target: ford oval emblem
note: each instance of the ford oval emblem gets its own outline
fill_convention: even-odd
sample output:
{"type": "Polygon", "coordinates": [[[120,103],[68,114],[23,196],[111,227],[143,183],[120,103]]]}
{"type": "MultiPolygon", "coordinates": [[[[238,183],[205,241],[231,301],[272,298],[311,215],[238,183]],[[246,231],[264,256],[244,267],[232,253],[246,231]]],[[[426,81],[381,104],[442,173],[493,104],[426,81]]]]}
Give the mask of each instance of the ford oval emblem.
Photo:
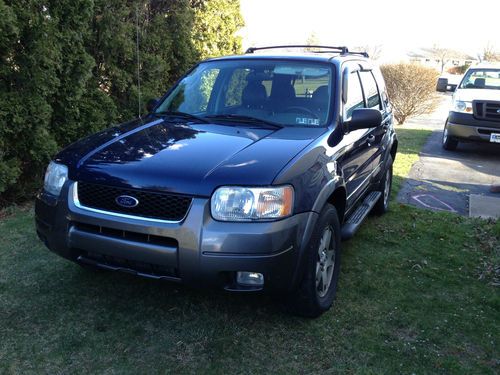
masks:
{"type": "Polygon", "coordinates": [[[116,205],[117,204],[122,207],[127,208],[131,208],[136,207],[139,203],[138,199],[134,197],[127,195],[121,195],[115,198],[116,205]]]}

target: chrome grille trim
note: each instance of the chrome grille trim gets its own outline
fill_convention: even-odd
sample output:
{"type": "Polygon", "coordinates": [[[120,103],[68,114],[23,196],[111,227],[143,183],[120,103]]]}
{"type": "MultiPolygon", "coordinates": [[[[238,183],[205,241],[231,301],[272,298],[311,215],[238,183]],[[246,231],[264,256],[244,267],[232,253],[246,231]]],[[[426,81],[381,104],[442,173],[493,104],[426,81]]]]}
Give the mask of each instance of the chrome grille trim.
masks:
{"type": "Polygon", "coordinates": [[[102,210],[85,206],[80,203],[78,196],[78,182],[74,182],[70,187],[69,196],[68,194],[69,199],[72,199],[72,203],[78,208],[84,210],[92,212],[111,216],[128,219],[152,222],[158,223],[175,224],[181,223],[187,216],[191,208],[192,202],[186,212],[186,215],[180,220],[176,221],[161,219],[152,218],[140,216],[131,215],[109,211],[102,210]]]}

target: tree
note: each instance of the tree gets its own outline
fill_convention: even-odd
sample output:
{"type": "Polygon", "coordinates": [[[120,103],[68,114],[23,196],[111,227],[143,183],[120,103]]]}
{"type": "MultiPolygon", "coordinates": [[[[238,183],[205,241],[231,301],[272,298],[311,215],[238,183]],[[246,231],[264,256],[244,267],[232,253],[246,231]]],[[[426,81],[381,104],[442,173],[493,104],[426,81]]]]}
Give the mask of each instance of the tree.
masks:
{"type": "Polygon", "coordinates": [[[500,61],[500,52],[498,52],[493,44],[489,42],[484,48],[482,55],[481,61],[496,62],[500,61]]]}
{"type": "Polygon", "coordinates": [[[194,20],[192,34],[192,40],[197,52],[202,59],[209,57],[241,53],[241,37],[237,36],[236,32],[244,26],[244,21],[240,11],[240,5],[239,0],[191,0],[191,5],[194,10],[194,20]]]}
{"type": "Polygon", "coordinates": [[[439,103],[439,98],[435,95],[435,90],[438,74],[434,69],[422,66],[418,64],[399,63],[395,64],[382,65],[381,69],[385,80],[389,98],[392,104],[394,116],[399,124],[403,124],[408,117],[420,115],[432,112],[436,108],[439,103]]]}
{"type": "Polygon", "coordinates": [[[15,186],[11,194],[16,197],[24,195],[24,190],[35,176],[39,175],[37,168],[32,168],[46,162],[57,149],[55,138],[50,132],[50,122],[53,111],[50,102],[52,96],[56,93],[59,83],[57,72],[61,56],[61,50],[58,46],[58,38],[55,20],[50,15],[46,6],[42,6],[35,0],[5,2],[0,0],[1,18],[1,33],[0,59],[1,63],[0,98],[0,187],[0,194],[10,186],[15,186]]]}
{"type": "Polygon", "coordinates": [[[454,58],[459,58],[463,57],[463,54],[457,51],[442,47],[438,45],[434,45],[434,46],[430,48],[426,48],[422,49],[427,55],[437,60],[441,68],[440,72],[442,74],[447,63],[454,58]]]}
{"type": "MultiPolygon", "coordinates": [[[[306,45],[310,46],[319,45],[320,45],[320,41],[316,33],[312,32],[313,33],[310,33],[306,40],[306,45]]],[[[316,49],[314,48],[306,48],[306,51],[316,51],[316,49]]]]}
{"type": "Polygon", "coordinates": [[[238,0],[22,0],[0,0],[0,129],[0,206],[21,198],[30,197],[39,186],[48,160],[61,148],[84,136],[102,129],[113,123],[122,122],[136,117],[148,99],[159,96],[200,58],[240,52],[241,40],[235,33],[243,24],[238,0]],[[137,56],[137,36],[139,40],[139,67],[137,56]]]}

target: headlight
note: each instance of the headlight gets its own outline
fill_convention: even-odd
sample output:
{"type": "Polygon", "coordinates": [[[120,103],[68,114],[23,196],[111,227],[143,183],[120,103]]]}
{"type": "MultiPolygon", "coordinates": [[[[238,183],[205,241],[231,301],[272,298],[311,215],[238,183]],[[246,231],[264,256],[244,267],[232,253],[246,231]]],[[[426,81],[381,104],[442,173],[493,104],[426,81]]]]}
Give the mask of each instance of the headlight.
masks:
{"type": "Polygon", "coordinates": [[[242,221],[269,220],[282,218],[291,215],[293,204],[294,192],[292,186],[283,186],[279,187],[259,188],[233,187],[222,187],[216,190],[211,199],[211,212],[214,219],[222,221],[242,221]]]}
{"type": "Polygon", "coordinates": [[[458,100],[454,100],[453,102],[453,106],[452,110],[457,112],[466,113],[472,113],[472,103],[470,102],[462,101],[458,100]]]}
{"type": "Polygon", "coordinates": [[[45,175],[44,183],[44,187],[45,191],[56,196],[59,196],[61,190],[68,177],[68,168],[64,165],[53,162],[50,162],[45,175]]]}

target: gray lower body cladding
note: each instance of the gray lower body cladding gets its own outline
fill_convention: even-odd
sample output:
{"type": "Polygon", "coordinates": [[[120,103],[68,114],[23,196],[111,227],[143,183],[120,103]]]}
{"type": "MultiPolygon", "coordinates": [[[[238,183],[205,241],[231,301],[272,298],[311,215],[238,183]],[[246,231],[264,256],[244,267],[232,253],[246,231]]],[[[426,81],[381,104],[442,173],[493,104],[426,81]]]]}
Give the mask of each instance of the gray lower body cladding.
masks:
{"type": "Polygon", "coordinates": [[[317,218],[316,212],[301,213],[276,222],[242,223],[227,223],[213,220],[210,214],[210,201],[205,198],[194,198],[188,213],[182,222],[153,222],[136,218],[114,216],[76,206],[72,196],[73,182],[69,181],[65,186],[59,199],[51,199],[42,193],[37,197],[35,210],[37,233],[50,250],[69,260],[86,263],[102,265],[111,269],[131,270],[145,276],[176,281],[195,286],[220,287],[237,291],[234,281],[236,271],[258,272],[263,274],[265,280],[264,289],[271,291],[291,291],[297,283],[301,273],[299,267],[301,255],[307,242],[308,232],[317,218]]]}

